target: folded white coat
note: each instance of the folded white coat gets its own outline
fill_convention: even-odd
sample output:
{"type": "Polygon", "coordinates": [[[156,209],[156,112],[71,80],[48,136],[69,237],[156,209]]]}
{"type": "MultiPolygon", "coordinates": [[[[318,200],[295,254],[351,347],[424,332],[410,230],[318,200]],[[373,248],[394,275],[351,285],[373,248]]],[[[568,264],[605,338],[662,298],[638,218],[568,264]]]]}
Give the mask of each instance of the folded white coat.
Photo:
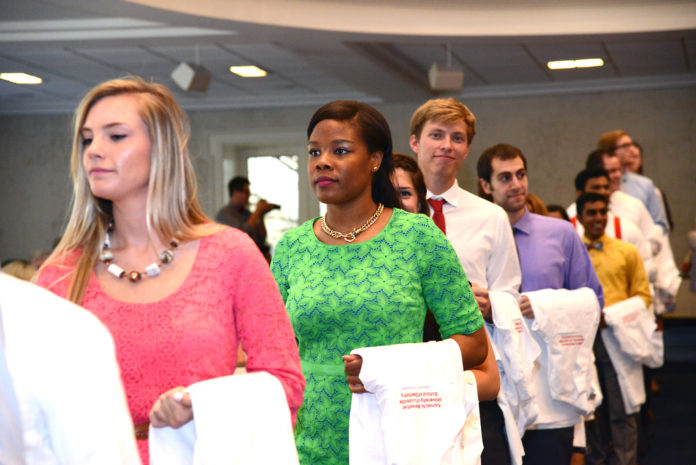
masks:
{"type": "Polygon", "coordinates": [[[659,353],[659,346],[655,346],[661,341],[660,334],[655,335],[657,326],[652,315],[647,309],[643,300],[639,297],[635,296],[605,308],[604,315],[606,323],[610,327],[619,343],[621,350],[635,361],[652,367],[661,366],[661,357],[659,353]]]}
{"type": "Polygon", "coordinates": [[[195,383],[187,388],[191,397],[194,419],[178,429],[150,427],[149,433],[150,465],[196,465],[253,464],[299,465],[292,429],[290,412],[282,385],[275,377],[265,372],[256,372],[248,374],[228,376],[195,383]]]}
{"type": "Polygon", "coordinates": [[[490,291],[490,296],[492,312],[493,325],[486,325],[490,335],[492,343],[497,349],[502,367],[501,372],[506,373],[501,378],[501,391],[504,395],[514,414],[519,432],[521,437],[525,429],[534,422],[538,414],[538,409],[536,405],[536,389],[533,377],[534,364],[541,353],[541,349],[531,335],[529,329],[525,325],[516,300],[507,293],[490,291]]]}
{"type": "Polygon", "coordinates": [[[532,330],[532,334],[542,348],[542,354],[538,361],[538,368],[535,372],[537,391],[537,400],[541,410],[535,426],[543,428],[561,428],[571,426],[577,423],[578,415],[587,415],[594,410],[592,383],[594,360],[592,348],[600,318],[600,307],[595,293],[591,288],[584,287],[576,290],[558,289],[546,289],[523,294],[529,298],[535,315],[535,319],[526,319],[532,330]]]}
{"type": "Polygon", "coordinates": [[[360,379],[368,393],[352,395],[349,432],[350,465],[412,465],[479,464],[482,445],[476,381],[472,373],[463,371],[460,349],[455,341],[449,339],[438,342],[403,344],[356,349],[352,352],[363,357],[360,379]]]}
{"type": "Polygon", "coordinates": [[[611,328],[601,329],[600,333],[610,359],[616,372],[624,406],[625,413],[629,415],[639,411],[646,398],[644,385],[642,365],[623,352],[615,335],[611,328]]]}

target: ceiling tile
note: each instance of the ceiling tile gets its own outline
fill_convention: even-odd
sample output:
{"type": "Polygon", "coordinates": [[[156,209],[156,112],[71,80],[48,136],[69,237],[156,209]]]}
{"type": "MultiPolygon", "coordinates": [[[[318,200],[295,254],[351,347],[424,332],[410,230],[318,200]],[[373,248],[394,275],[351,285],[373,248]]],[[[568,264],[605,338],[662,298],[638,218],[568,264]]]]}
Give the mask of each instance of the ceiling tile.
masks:
{"type": "Polygon", "coordinates": [[[606,45],[615,65],[622,76],[636,76],[657,75],[688,72],[680,40],[644,40],[622,41],[607,41],[606,45]]]}

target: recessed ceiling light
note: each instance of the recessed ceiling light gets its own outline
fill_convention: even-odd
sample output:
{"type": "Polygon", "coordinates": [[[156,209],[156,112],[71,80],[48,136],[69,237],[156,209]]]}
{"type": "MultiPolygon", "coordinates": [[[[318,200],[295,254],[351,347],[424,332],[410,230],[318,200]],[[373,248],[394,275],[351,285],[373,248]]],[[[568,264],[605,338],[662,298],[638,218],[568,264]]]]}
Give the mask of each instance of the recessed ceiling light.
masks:
{"type": "Polygon", "coordinates": [[[548,68],[553,70],[562,69],[584,68],[589,67],[599,67],[604,65],[604,61],[600,58],[588,58],[590,59],[567,60],[553,61],[549,61],[547,64],[548,68]]]}
{"type": "Polygon", "coordinates": [[[28,74],[24,73],[0,73],[0,79],[1,79],[18,84],[40,84],[43,82],[42,78],[28,74]]]}
{"type": "Polygon", "coordinates": [[[229,68],[231,72],[240,76],[249,78],[254,77],[264,77],[267,75],[267,71],[256,66],[250,65],[248,66],[232,66],[229,68]]]}
{"type": "Polygon", "coordinates": [[[600,67],[604,65],[604,61],[602,59],[598,58],[588,58],[590,59],[585,59],[575,60],[576,65],[578,68],[593,67],[600,67]]]}

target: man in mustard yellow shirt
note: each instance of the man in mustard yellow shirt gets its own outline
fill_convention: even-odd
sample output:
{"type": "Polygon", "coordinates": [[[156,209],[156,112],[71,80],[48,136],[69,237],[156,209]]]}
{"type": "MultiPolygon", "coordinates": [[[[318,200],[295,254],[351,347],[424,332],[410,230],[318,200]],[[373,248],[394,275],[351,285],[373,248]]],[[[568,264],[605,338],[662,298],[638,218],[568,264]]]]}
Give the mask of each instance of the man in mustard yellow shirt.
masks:
{"type": "MultiPolygon", "coordinates": [[[[642,298],[647,306],[651,305],[652,299],[642,259],[636,247],[631,244],[609,237],[604,232],[607,222],[608,199],[604,195],[593,193],[584,193],[576,200],[578,219],[585,229],[583,240],[587,247],[591,259],[604,292],[605,306],[615,304],[634,296],[642,298]]],[[[596,411],[596,419],[586,424],[588,451],[585,464],[592,465],[604,464],[633,465],[637,460],[638,424],[637,414],[626,415],[616,372],[599,334],[595,340],[594,349],[600,384],[604,398],[602,405],[596,411]]],[[[602,316],[600,327],[606,327],[602,316]]]]}

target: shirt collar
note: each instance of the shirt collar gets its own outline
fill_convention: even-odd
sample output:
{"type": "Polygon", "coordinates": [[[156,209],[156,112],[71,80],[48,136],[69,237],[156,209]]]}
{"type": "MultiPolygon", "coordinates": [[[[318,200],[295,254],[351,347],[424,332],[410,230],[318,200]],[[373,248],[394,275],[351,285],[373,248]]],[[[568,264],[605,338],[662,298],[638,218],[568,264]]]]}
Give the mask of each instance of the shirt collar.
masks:
{"type": "Polygon", "coordinates": [[[607,236],[606,233],[599,238],[595,241],[592,241],[583,234],[583,235],[582,239],[584,244],[590,244],[593,242],[601,242],[604,244],[606,241],[607,236]]]}
{"type": "Polygon", "coordinates": [[[456,208],[458,206],[459,188],[458,182],[455,178],[453,185],[447,190],[441,194],[437,195],[433,194],[428,188],[426,194],[426,199],[434,198],[437,199],[444,199],[447,203],[452,205],[456,208]]]}
{"type": "Polygon", "coordinates": [[[527,235],[531,234],[530,233],[531,227],[531,220],[532,222],[531,214],[528,210],[525,205],[524,210],[525,210],[523,216],[512,226],[513,230],[517,230],[527,235]]]}

